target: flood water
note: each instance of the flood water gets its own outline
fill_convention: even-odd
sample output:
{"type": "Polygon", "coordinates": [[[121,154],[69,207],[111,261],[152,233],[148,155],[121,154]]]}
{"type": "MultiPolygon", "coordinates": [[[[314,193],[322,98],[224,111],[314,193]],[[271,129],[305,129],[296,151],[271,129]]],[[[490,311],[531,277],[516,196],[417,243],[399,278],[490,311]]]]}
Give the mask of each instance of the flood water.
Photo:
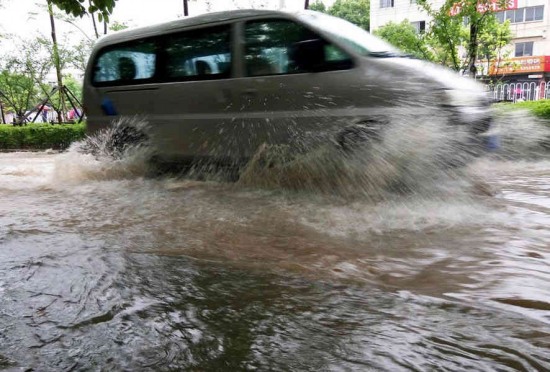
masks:
{"type": "Polygon", "coordinates": [[[147,177],[137,161],[102,162],[72,150],[64,153],[2,153],[0,157],[0,369],[48,371],[77,370],[158,370],[391,371],[490,371],[550,371],[550,160],[546,158],[485,157],[463,169],[411,192],[389,193],[377,198],[332,194],[325,189],[270,187],[264,183],[235,183],[174,177],[147,177]]]}

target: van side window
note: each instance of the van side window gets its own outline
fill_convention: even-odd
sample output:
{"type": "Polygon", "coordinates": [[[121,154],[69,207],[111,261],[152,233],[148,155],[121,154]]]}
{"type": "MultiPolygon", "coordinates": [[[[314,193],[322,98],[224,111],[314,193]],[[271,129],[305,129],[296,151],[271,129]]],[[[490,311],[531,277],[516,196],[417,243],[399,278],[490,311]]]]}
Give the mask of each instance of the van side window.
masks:
{"type": "Polygon", "coordinates": [[[228,26],[210,28],[169,35],[165,40],[165,54],[166,62],[165,67],[166,79],[170,81],[186,80],[218,79],[220,78],[229,77],[231,68],[230,37],[230,30],[228,26]]]}
{"type": "Polygon", "coordinates": [[[267,75],[301,73],[306,72],[348,69],[352,67],[351,58],[339,48],[325,41],[318,35],[300,24],[287,20],[278,19],[246,22],[245,30],[245,70],[247,76],[263,76],[267,75]]]}
{"type": "Polygon", "coordinates": [[[143,82],[143,80],[150,79],[155,75],[156,52],[154,43],[151,41],[140,41],[132,43],[122,44],[106,50],[98,56],[94,64],[93,83],[98,83],[105,85],[132,84],[135,81],[143,82]]]}

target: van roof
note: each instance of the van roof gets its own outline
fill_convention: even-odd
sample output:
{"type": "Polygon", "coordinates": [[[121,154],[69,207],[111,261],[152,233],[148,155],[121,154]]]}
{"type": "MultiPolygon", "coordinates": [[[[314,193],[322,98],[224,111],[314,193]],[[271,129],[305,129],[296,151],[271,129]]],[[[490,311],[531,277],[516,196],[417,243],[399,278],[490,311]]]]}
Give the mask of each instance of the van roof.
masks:
{"type": "Polygon", "coordinates": [[[205,24],[222,22],[257,16],[268,16],[272,15],[277,16],[295,14],[299,12],[293,12],[277,10],[266,10],[245,9],[241,10],[236,10],[216,12],[178,19],[173,21],[125,30],[121,31],[101,37],[96,43],[96,47],[104,46],[124,41],[161,34],[172,31],[175,31],[205,24]]]}

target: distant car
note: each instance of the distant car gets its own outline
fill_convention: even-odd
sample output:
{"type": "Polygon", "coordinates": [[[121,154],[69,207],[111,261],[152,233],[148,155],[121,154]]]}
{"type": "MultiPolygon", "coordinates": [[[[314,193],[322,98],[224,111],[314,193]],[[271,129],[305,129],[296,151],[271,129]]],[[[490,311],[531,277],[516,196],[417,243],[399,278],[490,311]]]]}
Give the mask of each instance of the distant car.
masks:
{"type": "MultiPolygon", "coordinates": [[[[162,24],[118,32],[100,39],[91,54],[85,75],[83,97],[89,134],[109,127],[117,117],[143,116],[149,123],[148,134],[160,157],[169,161],[187,162],[205,158],[221,161],[241,162],[249,159],[262,144],[285,144],[297,151],[306,151],[313,146],[330,141],[345,147],[359,139],[374,136],[393,120],[391,116],[396,113],[406,119],[439,120],[437,116],[448,118],[450,123],[467,129],[473,138],[488,130],[491,120],[489,101],[481,85],[440,66],[409,57],[383,41],[345,20],[313,11],[289,12],[261,10],[241,10],[206,14],[162,24]]],[[[470,146],[478,146],[474,139],[470,146]]]]}

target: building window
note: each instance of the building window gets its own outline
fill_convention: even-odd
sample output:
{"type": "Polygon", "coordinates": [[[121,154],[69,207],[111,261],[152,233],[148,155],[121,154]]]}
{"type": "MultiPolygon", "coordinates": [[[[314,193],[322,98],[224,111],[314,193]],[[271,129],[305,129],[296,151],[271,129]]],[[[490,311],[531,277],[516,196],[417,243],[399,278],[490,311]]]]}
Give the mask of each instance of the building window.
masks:
{"type": "Polygon", "coordinates": [[[544,7],[545,6],[541,5],[539,6],[528,7],[511,10],[502,11],[495,13],[497,20],[502,23],[506,20],[510,20],[510,23],[517,23],[537,21],[543,21],[544,7]]]}
{"type": "Polygon", "coordinates": [[[544,15],[544,5],[539,5],[541,6],[530,6],[529,8],[525,8],[525,22],[534,21],[542,21],[542,19],[544,15]]]}
{"type": "Polygon", "coordinates": [[[423,33],[425,32],[425,28],[426,22],[424,21],[419,21],[415,22],[411,22],[411,25],[416,29],[416,33],[423,33]]]}
{"type": "Polygon", "coordinates": [[[533,42],[521,42],[515,44],[515,57],[523,57],[532,56],[533,54],[533,42]]]}
{"type": "Polygon", "coordinates": [[[380,8],[383,8],[394,7],[394,0],[380,0],[380,8]]]}
{"type": "Polygon", "coordinates": [[[525,9],[525,20],[526,22],[530,21],[534,21],[535,19],[535,7],[530,7],[525,9]]]}
{"type": "Polygon", "coordinates": [[[516,9],[513,13],[512,23],[520,23],[524,21],[524,15],[525,9],[523,8],[521,9],[516,9]]]}
{"type": "Polygon", "coordinates": [[[538,7],[533,7],[534,9],[534,20],[537,21],[541,21],[543,20],[544,6],[536,6],[538,7]]]}
{"type": "Polygon", "coordinates": [[[504,14],[504,19],[506,20],[510,20],[511,23],[513,23],[514,17],[514,11],[506,11],[504,14]]]}

